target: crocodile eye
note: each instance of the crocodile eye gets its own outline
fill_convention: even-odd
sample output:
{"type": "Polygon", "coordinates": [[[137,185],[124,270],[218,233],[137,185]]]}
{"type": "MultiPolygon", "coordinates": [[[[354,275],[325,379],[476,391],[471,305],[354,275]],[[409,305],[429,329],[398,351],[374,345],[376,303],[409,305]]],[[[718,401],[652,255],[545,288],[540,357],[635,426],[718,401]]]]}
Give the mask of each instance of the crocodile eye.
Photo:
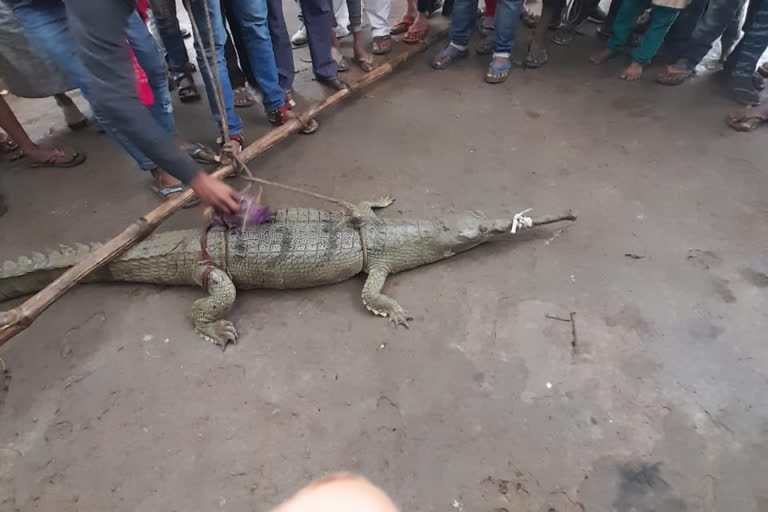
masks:
{"type": "Polygon", "coordinates": [[[487,232],[487,229],[489,229],[485,226],[481,226],[479,229],[480,232],[483,233],[487,232]]]}

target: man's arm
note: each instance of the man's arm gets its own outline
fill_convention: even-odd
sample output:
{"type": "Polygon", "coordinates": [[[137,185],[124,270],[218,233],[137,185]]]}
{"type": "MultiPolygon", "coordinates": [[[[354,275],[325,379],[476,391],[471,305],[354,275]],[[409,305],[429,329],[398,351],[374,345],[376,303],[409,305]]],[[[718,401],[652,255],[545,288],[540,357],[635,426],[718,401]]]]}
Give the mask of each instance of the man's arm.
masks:
{"type": "Polygon", "coordinates": [[[111,120],[121,133],[160,167],[185,183],[190,183],[199,171],[193,160],[177,148],[173,137],[160,126],[142,104],[137,96],[134,75],[125,41],[125,26],[127,18],[135,9],[135,0],[65,0],[70,28],[77,42],[84,65],[91,75],[91,99],[105,117],[111,120]]]}
{"type": "Polygon", "coordinates": [[[239,197],[234,189],[202,172],[193,161],[176,147],[174,138],[159,125],[140,101],[137,96],[133,70],[125,40],[125,23],[136,7],[135,0],[65,0],[70,28],[80,47],[80,54],[86,68],[91,75],[91,99],[102,114],[108,118],[118,129],[127,138],[156,164],[194,189],[202,201],[226,212],[235,212],[239,207],[239,197]]]}

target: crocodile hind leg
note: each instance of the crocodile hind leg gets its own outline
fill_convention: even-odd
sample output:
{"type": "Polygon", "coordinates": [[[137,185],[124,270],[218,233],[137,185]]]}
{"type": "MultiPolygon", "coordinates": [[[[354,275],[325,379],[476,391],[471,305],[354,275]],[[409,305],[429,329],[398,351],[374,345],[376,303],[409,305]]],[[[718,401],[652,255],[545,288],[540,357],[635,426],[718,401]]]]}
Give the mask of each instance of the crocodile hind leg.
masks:
{"type": "Polygon", "coordinates": [[[192,308],[191,317],[195,330],[204,339],[211,342],[225,350],[228,343],[236,344],[238,335],[233,323],[223,318],[234,303],[236,296],[236,289],[230,277],[220,269],[201,266],[196,280],[202,284],[205,272],[209,272],[205,288],[209,296],[195,301],[192,308]]]}
{"type": "Polygon", "coordinates": [[[381,268],[373,268],[368,271],[368,276],[364,285],[362,296],[363,302],[367,309],[373,313],[380,316],[388,317],[395,327],[400,326],[408,327],[408,321],[413,318],[393,299],[381,293],[382,288],[389,273],[388,270],[381,268]]]}

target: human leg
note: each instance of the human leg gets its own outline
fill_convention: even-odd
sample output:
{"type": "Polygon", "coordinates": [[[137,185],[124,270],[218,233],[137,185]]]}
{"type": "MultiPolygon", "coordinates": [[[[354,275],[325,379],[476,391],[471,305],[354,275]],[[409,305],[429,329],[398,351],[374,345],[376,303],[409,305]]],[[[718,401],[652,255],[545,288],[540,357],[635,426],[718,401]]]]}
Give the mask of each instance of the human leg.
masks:
{"type": "Polygon", "coordinates": [[[655,55],[662,43],[666,34],[679,14],[681,10],[663,6],[653,5],[652,8],[650,21],[648,27],[640,40],[640,44],[632,51],[632,63],[622,73],[620,77],[627,80],[636,80],[642,73],[643,67],[649,63],[655,55]]]}
{"type": "Polygon", "coordinates": [[[217,122],[224,118],[226,119],[230,136],[241,134],[242,128],[242,123],[234,110],[234,101],[231,84],[229,80],[224,53],[224,47],[226,40],[226,33],[221,14],[221,8],[218,0],[208,0],[204,2],[198,1],[185,2],[199,31],[201,42],[196,36],[194,42],[198,60],[198,65],[202,74],[211,111],[217,122]],[[214,82],[206,69],[206,60],[211,68],[211,73],[218,73],[222,89],[221,93],[224,104],[224,112],[219,112],[214,82]],[[213,34],[213,46],[207,29],[206,6],[210,17],[213,34]]]}
{"type": "Polygon", "coordinates": [[[737,101],[747,104],[755,104],[760,102],[759,92],[754,88],[752,80],[758,61],[768,45],[768,2],[762,1],[758,7],[753,11],[751,23],[745,29],[744,36],[736,47],[728,61],[727,66],[729,74],[731,92],[737,101]]]}
{"type": "Polygon", "coordinates": [[[275,111],[283,105],[285,93],[279,84],[277,68],[267,21],[267,0],[225,0],[228,4],[232,19],[238,25],[247,53],[241,57],[248,60],[249,66],[262,93],[264,106],[267,112],[275,111]]]}
{"type": "Polygon", "coordinates": [[[622,0],[614,22],[611,36],[605,49],[593,55],[590,59],[593,63],[598,64],[602,63],[613,55],[627,42],[634,27],[635,21],[642,11],[645,5],[644,0],[622,0]]]}
{"type": "Polygon", "coordinates": [[[168,77],[165,64],[156,42],[152,37],[148,29],[136,11],[128,19],[126,27],[126,36],[133,50],[137,60],[144,71],[152,91],[154,102],[149,108],[156,121],[172,136],[176,133],[173,115],[173,107],[168,85],[168,77]]]}
{"type": "Polygon", "coordinates": [[[281,0],[267,0],[268,20],[268,25],[277,68],[280,87],[287,91],[292,89],[295,72],[292,49],[284,16],[281,0]]]}
{"type": "Polygon", "coordinates": [[[331,18],[330,7],[327,0],[300,0],[302,12],[305,24],[314,74],[320,80],[329,80],[337,77],[336,63],[331,56],[331,18]]]}

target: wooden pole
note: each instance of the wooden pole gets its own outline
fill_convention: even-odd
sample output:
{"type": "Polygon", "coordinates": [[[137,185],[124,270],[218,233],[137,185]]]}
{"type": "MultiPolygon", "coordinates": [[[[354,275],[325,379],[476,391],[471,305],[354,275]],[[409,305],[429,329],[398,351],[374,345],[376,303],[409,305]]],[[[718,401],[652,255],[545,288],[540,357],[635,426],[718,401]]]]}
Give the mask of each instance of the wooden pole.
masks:
{"type": "MultiPolygon", "coordinates": [[[[113,260],[150,234],[161,224],[195,196],[194,190],[187,188],[184,192],[160,205],[137,220],[122,232],[92,252],[43,289],[15,308],[6,312],[0,312],[0,346],[30,326],[47,308],[89,274],[113,260]]],[[[253,159],[300,130],[306,121],[313,118],[342,99],[390,74],[399,66],[415,55],[422,52],[443,36],[447,30],[441,30],[427,41],[414,45],[409,45],[404,51],[395,55],[388,61],[349,85],[348,89],[338,91],[311,105],[303,114],[272,130],[249,145],[238,155],[240,160],[246,162],[253,159]]],[[[221,180],[235,173],[237,168],[231,164],[220,167],[211,175],[221,180]]]]}

